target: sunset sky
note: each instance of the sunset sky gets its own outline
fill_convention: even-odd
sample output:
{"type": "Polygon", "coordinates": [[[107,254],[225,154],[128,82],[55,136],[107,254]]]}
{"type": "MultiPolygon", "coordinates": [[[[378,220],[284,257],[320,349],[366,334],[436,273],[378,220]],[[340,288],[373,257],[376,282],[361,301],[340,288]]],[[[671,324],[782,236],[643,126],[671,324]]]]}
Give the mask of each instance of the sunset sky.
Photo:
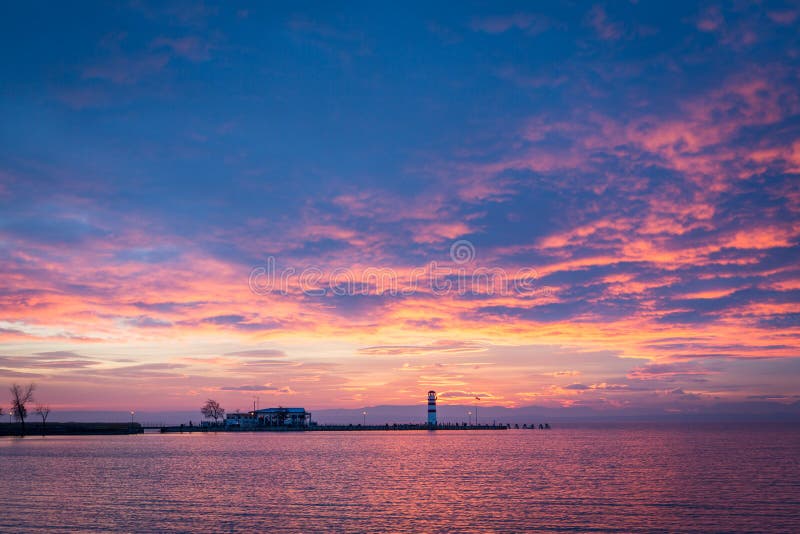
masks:
{"type": "Polygon", "coordinates": [[[613,2],[559,7],[543,3],[346,3],[173,3],[121,2],[3,2],[0,12],[0,385],[36,382],[38,398],[58,410],[193,409],[211,396],[230,410],[253,405],[296,405],[311,409],[423,403],[427,389],[437,390],[443,403],[480,402],[500,406],[591,407],[604,414],[648,409],[654,413],[691,412],[726,403],[748,409],[767,403],[800,402],[800,8],[796,3],[613,2]]]}

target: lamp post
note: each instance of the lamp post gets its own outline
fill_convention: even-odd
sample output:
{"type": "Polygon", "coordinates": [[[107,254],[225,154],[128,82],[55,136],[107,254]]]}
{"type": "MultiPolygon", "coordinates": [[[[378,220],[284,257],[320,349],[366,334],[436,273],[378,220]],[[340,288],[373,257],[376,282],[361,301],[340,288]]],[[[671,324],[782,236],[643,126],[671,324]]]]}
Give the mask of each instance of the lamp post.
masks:
{"type": "Polygon", "coordinates": [[[473,411],[468,411],[468,426],[471,426],[472,422],[471,418],[472,412],[473,411]]]}
{"type": "Polygon", "coordinates": [[[135,411],[133,410],[130,411],[131,420],[129,429],[129,433],[132,433],[133,431],[133,427],[135,411]]]}
{"type": "Polygon", "coordinates": [[[365,411],[362,412],[363,420],[363,426],[366,426],[366,418],[367,412],[365,411]]]}

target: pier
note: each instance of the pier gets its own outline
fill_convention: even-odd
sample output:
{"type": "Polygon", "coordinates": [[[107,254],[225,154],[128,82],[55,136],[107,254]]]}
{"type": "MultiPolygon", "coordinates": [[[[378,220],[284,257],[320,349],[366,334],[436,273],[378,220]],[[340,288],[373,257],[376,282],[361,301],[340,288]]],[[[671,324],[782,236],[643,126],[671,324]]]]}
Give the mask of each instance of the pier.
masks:
{"type": "MultiPolygon", "coordinates": [[[[134,422],[135,411],[130,411],[131,423],[51,423],[47,426],[28,423],[26,434],[51,435],[56,434],[114,434],[222,432],[342,432],[375,431],[460,431],[507,430],[512,428],[512,424],[505,423],[479,424],[476,406],[474,421],[469,410],[470,422],[439,422],[437,416],[437,393],[432,390],[427,392],[427,422],[402,423],[366,424],[367,411],[362,411],[363,424],[322,424],[312,420],[312,414],[303,407],[275,407],[259,409],[254,400],[253,411],[226,413],[215,400],[209,399],[201,411],[205,418],[214,421],[202,421],[199,425],[189,424],[169,425],[162,421],[134,422]]],[[[0,425],[0,435],[19,435],[23,434],[21,425],[0,425]]],[[[532,423],[520,425],[515,423],[513,429],[536,429],[537,425],[532,423]]],[[[550,429],[549,423],[539,424],[538,429],[550,429]]]]}
{"type": "MultiPolygon", "coordinates": [[[[278,432],[293,431],[298,432],[321,431],[437,431],[478,430],[504,430],[512,428],[510,424],[505,423],[479,424],[476,406],[474,421],[469,410],[469,422],[439,422],[437,415],[437,403],[438,397],[434,389],[427,392],[427,423],[402,423],[366,424],[367,411],[362,411],[363,420],[362,424],[322,424],[312,420],[312,414],[303,407],[275,407],[259,409],[254,401],[253,409],[246,412],[223,413],[225,417],[220,425],[218,413],[213,413],[209,407],[219,407],[217,402],[210,399],[206,405],[204,415],[214,419],[214,423],[204,422],[198,428],[182,425],[161,428],[161,432],[230,431],[278,432]]],[[[515,424],[514,429],[520,429],[519,424],[515,424]]],[[[539,428],[546,428],[540,424],[539,428]]]]}
{"type": "MultiPolygon", "coordinates": [[[[154,433],[222,433],[261,432],[358,432],[381,431],[471,431],[492,430],[499,431],[511,429],[536,429],[537,425],[500,424],[484,425],[454,424],[439,424],[435,426],[417,423],[372,425],[352,424],[312,424],[307,426],[233,427],[208,425],[204,426],[185,425],[170,425],[155,423],[55,423],[48,423],[44,429],[41,424],[31,423],[27,424],[25,434],[30,436],[43,435],[116,435],[154,433]]],[[[21,436],[21,427],[17,424],[0,424],[0,436],[21,436]]],[[[541,425],[537,428],[550,430],[549,424],[541,425]]]]}
{"type": "MultiPolygon", "coordinates": [[[[38,422],[28,422],[25,426],[25,435],[31,436],[80,435],[115,435],[138,434],[143,432],[143,427],[138,423],[93,423],[71,422],[48,422],[45,426],[38,422]]],[[[18,423],[0,423],[0,436],[22,436],[22,426],[18,423]]]]}
{"type": "Polygon", "coordinates": [[[157,427],[142,427],[146,430],[158,430],[162,433],[216,432],[303,432],[348,431],[453,431],[476,430],[506,430],[512,428],[511,425],[472,425],[444,424],[434,425],[409,423],[403,424],[387,424],[382,425],[342,424],[314,424],[306,426],[256,426],[239,428],[235,427],[215,426],[189,426],[185,425],[157,427]]]}

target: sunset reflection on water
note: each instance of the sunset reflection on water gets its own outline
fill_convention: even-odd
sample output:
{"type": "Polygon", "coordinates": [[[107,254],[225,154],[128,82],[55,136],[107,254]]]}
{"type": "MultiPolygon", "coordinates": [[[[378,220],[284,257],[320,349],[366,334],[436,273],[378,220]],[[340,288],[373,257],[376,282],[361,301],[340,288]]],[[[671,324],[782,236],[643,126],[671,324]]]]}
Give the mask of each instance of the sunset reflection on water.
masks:
{"type": "Polygon", "coordinates": [[[0,439],[0,463],[3,467],[1,530],[5,532],[46,530],[205,531],[443,531],[598,530],[602,531],[695,530],[797,531],[800,469],[797,460],[800,430],[785,426],[764,426],[760,428],[655,426],[627,426],[561,429],[546,432],[525,430],[442,432],[241,433],[0,439]]]}

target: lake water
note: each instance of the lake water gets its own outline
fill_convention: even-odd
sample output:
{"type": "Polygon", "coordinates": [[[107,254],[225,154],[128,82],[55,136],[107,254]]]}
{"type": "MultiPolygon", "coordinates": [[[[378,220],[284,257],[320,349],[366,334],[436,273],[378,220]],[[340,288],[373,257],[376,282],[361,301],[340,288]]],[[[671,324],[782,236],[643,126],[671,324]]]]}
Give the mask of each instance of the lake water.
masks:
{"type": "Polygon", "coordinates": [[[241,433],[29,438],[0,438],[0,532],[70,531],[77,530],[118,531],[391,531],[425,532],[440,531],[709,531],[800,532],[800,427],[787,425],[691,426],[618,425],[610,428],[584,427],[534,431],[241,433]]]}

